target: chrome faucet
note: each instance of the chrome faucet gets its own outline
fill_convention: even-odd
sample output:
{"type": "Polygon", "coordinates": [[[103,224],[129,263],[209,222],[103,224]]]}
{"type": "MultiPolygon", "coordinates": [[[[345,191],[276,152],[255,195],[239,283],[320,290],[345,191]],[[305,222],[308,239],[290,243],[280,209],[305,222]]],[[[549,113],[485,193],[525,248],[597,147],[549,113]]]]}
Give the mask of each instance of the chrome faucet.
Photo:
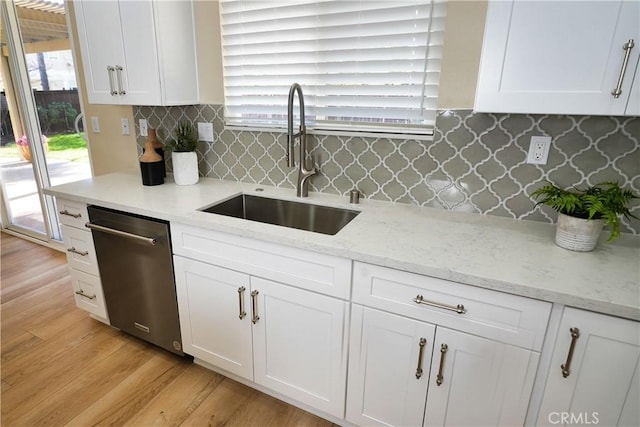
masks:
{"type": "Polygon", "coordinates": [[[295,139],[299,139],[299,162],[296,191],[297,197],[308,197],[308,184],[309,178],[318,172],[312,163],[310,168],[307,159],[306,131],[304,107],[304,99],[301,87],[298,83],[294,83],[290,89],[288,97],[288,124],[287,147],[286,152],[287,166],[291,167],[295,167],[294,150],[295,139]],[[295,93],[298,92],[300,112],[299,116],[300,124],[299,131],[294,134],[293,129],[293,108],[295,93]]]}

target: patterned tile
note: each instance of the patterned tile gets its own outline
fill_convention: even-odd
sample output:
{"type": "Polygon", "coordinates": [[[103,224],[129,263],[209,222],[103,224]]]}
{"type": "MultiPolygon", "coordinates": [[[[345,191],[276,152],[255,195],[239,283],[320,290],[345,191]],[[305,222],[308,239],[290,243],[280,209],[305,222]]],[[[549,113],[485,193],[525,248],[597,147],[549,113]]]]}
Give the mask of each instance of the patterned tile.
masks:
{"type": "MultiPolygon", "coordinates": [[[[582,187],[604,181],[616,181],[640,195],[640,117],[614,117],[505,114],[477,114],[467,110],[439,111],[433,142],[351,136],[312,135],[308,137],[311,157],[319,172],[311,181],[310,190],[347,196],[351,189],[358,187],[366,198],[552,223],[557,215],[549,208],[536,207],[529,195],[546,180],[565,186],[582,187]],[[534,135],[547,135],[553,138],[547,165],[530,165],[525,163],[530,139],[534,135]]],[[[284,160],[286,135],[282,133],[225,129],[223,107],[219,105],[197,105],[182,107],[134,107],[135,120],[146,118],[150,127],[158,129],[159,140],[167,141],[177,122],[183,120],[213,123],[217,142],[199,144],[198,153],[201,176],[290,188],[294,188],[295,170],[287,168],[284,160]]],[[[624,232],[640,235],[640,221],[629,222],[625,218],[621,227],[624,232]]],[[[640,200],[632,204],[632,212],[640,217],[640,200]]],[[[145,138],[138,137],[138,148],[140,153],[145,138]]],[[[169,155],[166,170],[172,171],[169,155]]]]}

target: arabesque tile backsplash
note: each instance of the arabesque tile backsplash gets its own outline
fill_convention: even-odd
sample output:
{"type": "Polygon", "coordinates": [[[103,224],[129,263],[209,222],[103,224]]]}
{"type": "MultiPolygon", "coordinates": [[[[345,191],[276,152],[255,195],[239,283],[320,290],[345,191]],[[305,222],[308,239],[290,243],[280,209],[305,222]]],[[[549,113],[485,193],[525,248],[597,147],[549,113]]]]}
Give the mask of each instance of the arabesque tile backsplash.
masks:
{"type": "MultiPolygon", "coordinates": [[[[604,181],[616,181],[640,195],[640,117],[630,117],[500,114],[483,114],[465,110],[445,110],[438,113],[434,141],[351,136],[309,135],[308,139],[310,154],[320,172],[310,180],[310,190],[343,195],[357,187],[367,198],[544,222],[554,222],[557,214],[548,207],[537,207],[529,195],[546,180],[565,186],[583,187],[604,181]],[[532,135],[545,135],[553,138],[547,165],[533,165],[525,163],[530,140],[532,135]]],[[[195,105],[180,107],[134,107],[136,127],[139,119],[148,119],[148,127],[157,128],[160,141],[167,142],[178,120],[189,120],[197,129],[197,122],[213,123],[216,139],[214,143],[199,142],[198,151],[200,174],[208,177],[290,188],[295,188],[296,170],[287,168],[284,160],[286,133],[232,130],[224,128],[222,105],[195,105]]],[[[640,235],[640,222],[623,219],[622,231],[640,235]]],[[[640,200],[632,204],[632,213],[640,217],[640,200]]],[[[140,153],[146,137],[138,136],[138,149],[140,153]]],[[[171,159],[167,155],[167,168],[171,172],[171,159]]]]}

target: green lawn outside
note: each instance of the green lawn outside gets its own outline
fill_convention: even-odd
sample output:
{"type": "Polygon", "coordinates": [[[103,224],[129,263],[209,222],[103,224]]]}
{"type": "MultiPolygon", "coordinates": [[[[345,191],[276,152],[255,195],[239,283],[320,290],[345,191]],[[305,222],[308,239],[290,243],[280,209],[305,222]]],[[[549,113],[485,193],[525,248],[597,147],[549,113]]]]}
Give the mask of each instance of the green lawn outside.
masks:
{"type": "MultiPolygon", "coordinates": [[[[48,159],[55,159],[78,162],[88,162],[88,152],[86,142],[79,134],[58,134],[48,137],[48,143],[49,149],[46,155],[48,159]]],[[[15,142],[0,147],[0,158],[21,158],[15,142]]]]}

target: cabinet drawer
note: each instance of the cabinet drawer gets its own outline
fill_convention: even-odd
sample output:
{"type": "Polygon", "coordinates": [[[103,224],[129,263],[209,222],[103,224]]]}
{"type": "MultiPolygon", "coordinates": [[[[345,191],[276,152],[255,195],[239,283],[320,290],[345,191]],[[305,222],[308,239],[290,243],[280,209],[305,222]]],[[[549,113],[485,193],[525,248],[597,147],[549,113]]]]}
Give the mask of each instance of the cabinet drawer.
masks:
{"type": "Polygon", "coordinates": [[[86,204],[58,198],[56,201],[60,222],[65,225],[81,229],[86,229],[85,224],[89,221],[86,204]]]}
{"type": "Polygon", "coordinates": [[[96,276],[88,274],[78,270],[70,269],[70,275],[75,296],[76,306],[82,309],[102,318],[107,319],[107,311],[100,279],[96,276]]]}
{"type": "Polygon", "coordinates": [[[550,303],[512,295],[448,281],[373,265],[354,262],[353,302],[478,335],[525,348],[540,351],[546,329],[551,307],[550,303]]]}
{"type": "Polygon", "coordinates": [[[93,275],[99,275],[99,273],[94,245],[91,232],[88,229],[82,230],[65,225],[63,225],[62,230],[68,263],[70,267],[93,275]]]}
{"type": "Polygon", "coordinates": [[[351,277],[351,260],[287,247],[275,244],[185,225],[172,223],[171,230],[173,250],[175,254],[283,283],[309,290],[348,300],[351,277]]]}

